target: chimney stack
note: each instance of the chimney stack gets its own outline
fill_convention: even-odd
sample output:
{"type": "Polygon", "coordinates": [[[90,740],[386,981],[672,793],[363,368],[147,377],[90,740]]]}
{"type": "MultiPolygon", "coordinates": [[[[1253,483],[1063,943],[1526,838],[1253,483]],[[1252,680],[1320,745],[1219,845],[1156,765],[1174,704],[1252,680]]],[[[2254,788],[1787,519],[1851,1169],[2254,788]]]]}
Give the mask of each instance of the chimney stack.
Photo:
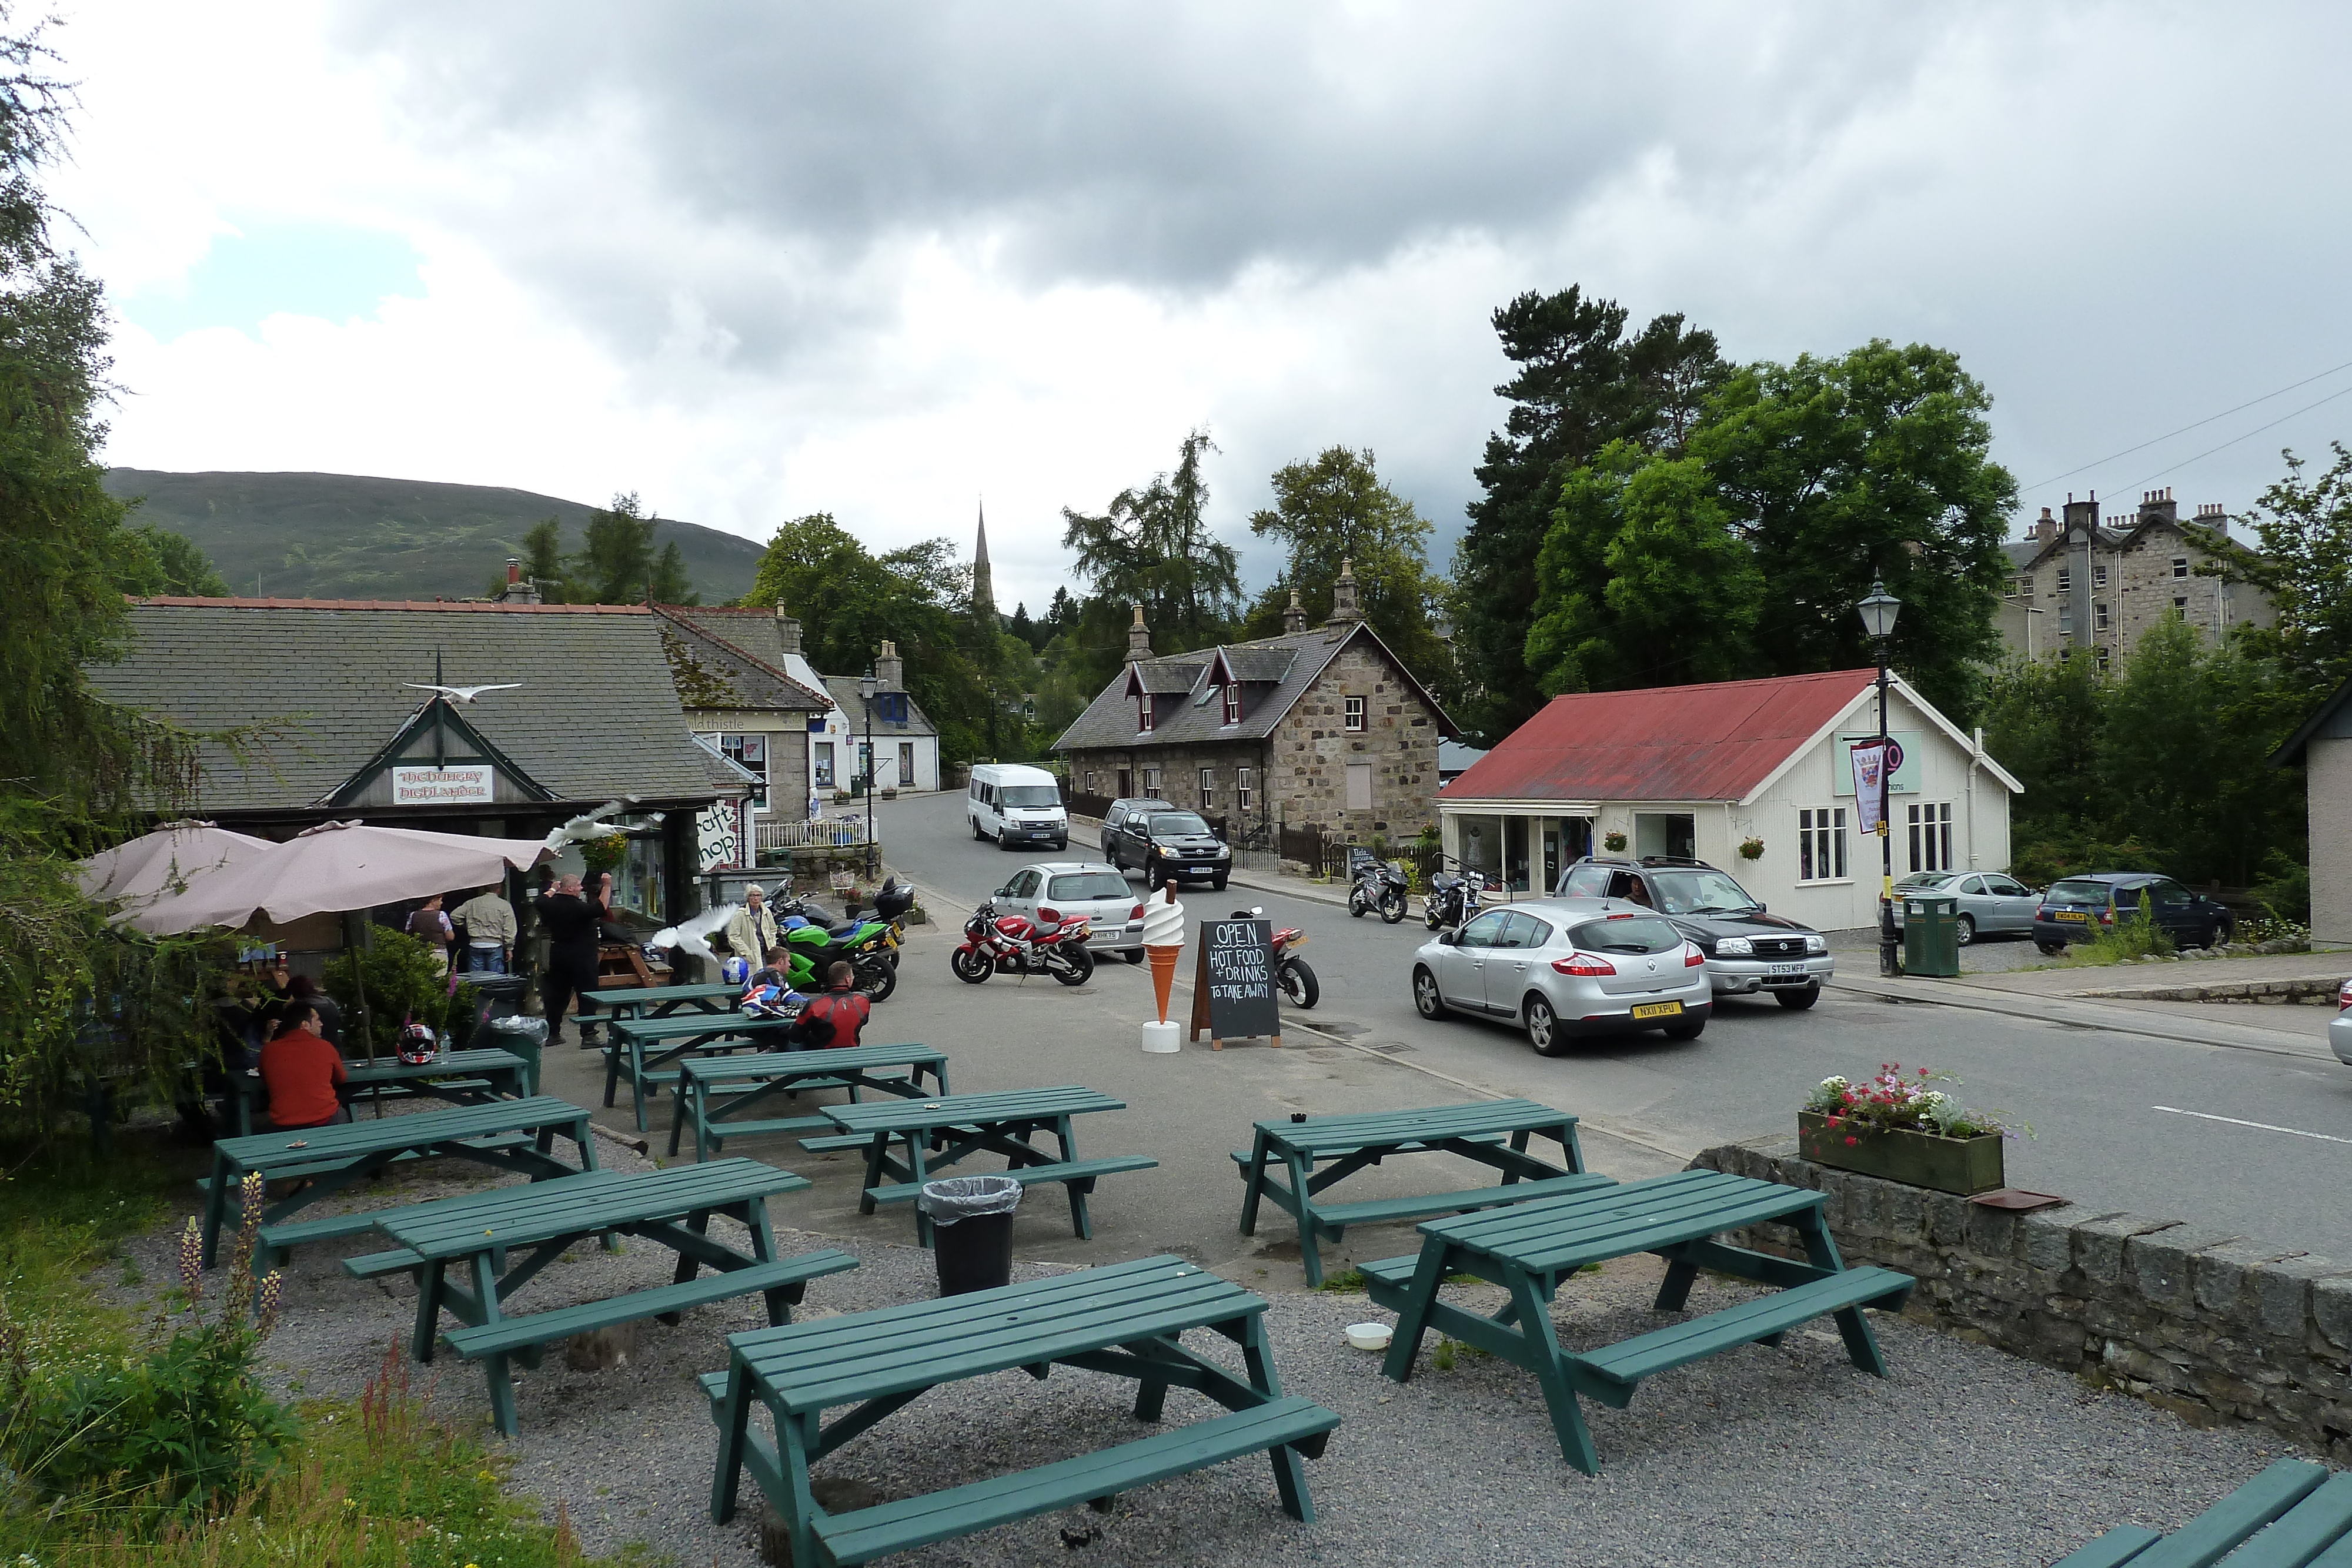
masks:
{"type": "Polygon", "coordinates": [[[2045,507],[2041,509],[2041,516],[2032,525],[2031,537],[2037,541],[2046,543],[2056,536],[2058,524],[2050,508],[2045,507]]]}
{"type": "Polygon", "coordinates": [[[507,563],[507,581],[497,595],[496,602],[506,603],[536,604],[541,601],[536,582],[523,576],[519,559],[510,557],[507,563]]]}
{"type": "Polygon", "coordinates": [[[1307,630],[1307,615],[1300,601],[1298,591],[1294,587],[1290,591],[1288,603],[1283,612],[1284,630],[1286,634],[1301,633],[1307,630]]]}
{"type": "Polygon", "coordinates": [[[1143,607],[1137,603],[1133,608],[1133,620],[1129,633],[1128,659],[1131,662],[1150,659],[1154,656],[1145,622],[1143,607]]]}
{"type": "Polygon", "coordinates": [[[2198,524],[2225,537],[2229,533],[2230,518],[2223,507],[2219,504],[2208,503],[2199,505],[2195,519],[2198,524]]]}
{"type": "Polygon", "coordinates": [[[1325,624],[1335,630],[1342,630],[1363,619],[1358,594],[1358,586],[1349,560],[1343,559],[1342,566],[1332,590],[1332,611],[1325,624]]]}
{"type": "Polygon", "coordinates": [[[782,652],[796,655],[802,653],[802,623],[779,603],[774,610],[778,634],[782,652]]]}
{"type": "Polygon", "coordinates": [[[893,641],[885,641],[880,645],[880,650],[874,665],[877,692],[897,693],[905,691],[903,661],[893,641]]]}

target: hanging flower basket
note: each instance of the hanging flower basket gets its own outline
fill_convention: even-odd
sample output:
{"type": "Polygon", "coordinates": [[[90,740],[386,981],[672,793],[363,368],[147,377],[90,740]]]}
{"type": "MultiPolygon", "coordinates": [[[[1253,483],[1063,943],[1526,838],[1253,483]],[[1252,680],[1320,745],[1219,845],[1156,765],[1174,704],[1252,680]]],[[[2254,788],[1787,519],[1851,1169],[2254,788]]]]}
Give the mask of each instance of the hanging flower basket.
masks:
{"type": "Polygon", "coordinates": [[[1752,836],[1741,841],[1738,852],[1742,858],[1751,862],[1759,860],[1765,852],[1765,843],[1760,838],[1752,836]]]}
{"type": "Polygon", "coordinates": [[[1612,831],[1603,834],[1602,843],[1605,850],[1611,853],[1622,853],[1626,848],[1628,841],[1623,831],[1612,831]]]}

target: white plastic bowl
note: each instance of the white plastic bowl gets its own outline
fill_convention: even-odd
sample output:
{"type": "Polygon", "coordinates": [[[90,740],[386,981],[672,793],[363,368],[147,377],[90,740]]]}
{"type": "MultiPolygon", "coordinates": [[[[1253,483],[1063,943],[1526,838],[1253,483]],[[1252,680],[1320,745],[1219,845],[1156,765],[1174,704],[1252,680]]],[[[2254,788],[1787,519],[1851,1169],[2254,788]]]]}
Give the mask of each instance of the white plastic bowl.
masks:
{"type": "Polygon", "coordinates": [[[1355,1348],[1366,1351],[1377,1351],[1386,1349],[1391,1342],[1392,1331],[1391,1324],[1377,1322],[1363,1322],[1348,1325],[1346,1334],[1349,1343],[1355,1348]]]}

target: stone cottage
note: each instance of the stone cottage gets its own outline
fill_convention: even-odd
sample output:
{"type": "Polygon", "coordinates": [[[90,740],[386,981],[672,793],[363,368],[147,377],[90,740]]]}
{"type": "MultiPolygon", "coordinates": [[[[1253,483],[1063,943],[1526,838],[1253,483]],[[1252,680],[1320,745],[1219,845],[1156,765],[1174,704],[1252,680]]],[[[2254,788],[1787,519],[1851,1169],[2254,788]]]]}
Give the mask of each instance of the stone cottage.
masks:
{"type": "Polygon", "coordinates": [[[1140,606],[1136,609],[1126,666],[1054,745],[1068,764],[1076,796],[1160,798],[1226,820],[1232,839],[1268,843],[1276,826],[1305,827],[1356,841],[1412,836],[1433,819],[1440,740],[1459,738],[1459,731],[1423,686],[1363,620],[1356,579],[1344,562],[1328,622],[1311,630],[1294,592],[1283,634],[1162,657],[1154,655],[1140,606]]]}
{"type": "MultiPolygon", "coordinates": [[[[2171,489],[2145,492],[2137,511],[2102,517],[2095,492],[2084,502],[2067,497],[2062,519],[2044,507],[2025,538],[2004,546],[2010,566],[1998,622],[2007,653],[2038,659],[2070,656],[2075,647],[2087,647],[2103,670],[2123,661],[2148,629],[2170,614],[2217,639],[2240,623],[2270,624],[2276,614],[2267,596],[2252,586],[2199,572],[2216,557],[2183,527],[2171,489]]],[[[2200,506],[2190,526],[2222,541],[2223,549],[2243,553],[2247,548],[2228,537],[2231,519],[2220,505],[2200,506]]]]}

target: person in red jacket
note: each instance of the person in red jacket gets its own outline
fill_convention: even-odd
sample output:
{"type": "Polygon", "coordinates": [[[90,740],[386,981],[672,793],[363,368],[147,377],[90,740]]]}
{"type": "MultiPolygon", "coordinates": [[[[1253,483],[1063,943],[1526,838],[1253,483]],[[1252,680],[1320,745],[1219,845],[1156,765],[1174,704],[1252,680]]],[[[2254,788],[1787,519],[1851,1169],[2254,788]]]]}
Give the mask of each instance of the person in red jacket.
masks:
{"type": "Polygon", "coordinates": [[[291,1005],[273,1039],[261,1049],[259,1067],[268,1092],[273,1125],[289,1130],[324,1126],[349,1118],[337,1090],[349,1081],[340,1051],[320,1035],[319,1012],[312,1007],[291,1005]]]}
{"type": "Polygon", "coordinates": [[[854,988],[855,972],[852,965],[845,960],[835,962],[828,972],[828,989],[808,1002],[790,1032],[793,1041],[805,1048],[848,1048],[857,1046],[862,1027],[870,1016],[870,999],[854,988]]]}

